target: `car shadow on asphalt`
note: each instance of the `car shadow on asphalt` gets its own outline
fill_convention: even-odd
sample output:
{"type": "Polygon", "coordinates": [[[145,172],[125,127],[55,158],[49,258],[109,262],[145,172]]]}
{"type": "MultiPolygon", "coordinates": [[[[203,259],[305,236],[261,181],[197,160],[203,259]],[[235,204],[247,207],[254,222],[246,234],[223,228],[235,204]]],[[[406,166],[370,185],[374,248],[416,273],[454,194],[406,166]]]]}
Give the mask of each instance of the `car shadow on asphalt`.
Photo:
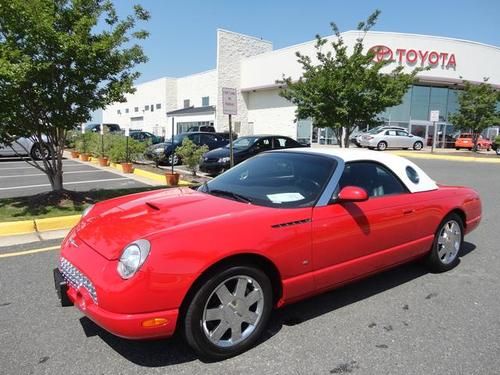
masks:
{"type": "MultiPolygon", "coordinates": [[[[430,272],[426,266],[420,262],[415,262],[405,264],[354,283],[284,307],[273,312],[270,323],[257,345],[261,344],[279,333],[282,327],[297,325],[343,307],[371,297],[378,294],[416,279],[430,272]]],[[[80,322],[87,337],[99,336],[102,340],[123,357],[137,365],[147,367],[161,367],[189,362],[199,359],[187,345],[178,334],[168,339],[139,341],[120,338],[102,329],[86,317],[81,317],[80,322]]],[[[460,255],[460,259],[475,250],[476,245],[465,241],[460,255]]]]}

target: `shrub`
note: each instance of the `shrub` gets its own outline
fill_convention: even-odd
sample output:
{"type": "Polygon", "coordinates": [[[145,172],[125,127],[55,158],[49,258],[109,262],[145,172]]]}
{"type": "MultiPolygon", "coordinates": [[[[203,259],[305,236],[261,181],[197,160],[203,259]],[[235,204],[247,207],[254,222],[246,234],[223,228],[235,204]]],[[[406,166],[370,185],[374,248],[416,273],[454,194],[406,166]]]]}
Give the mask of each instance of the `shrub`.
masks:
{"type": "Polygon", "coordinates": [[[91,144],[92,134],[88,133],[80,133],[75,139],[75,147],[77,151],[83,154],[87,154],[90,152],[90,148],[91,144]]]}
{"type": "Polygon", "coordinates": [[[108,156],[110,143],[110,135],[105,133],[102,137],[100,133],[92,133],[91,136],[90,149],[90,153],[95,157],[104,157],[108,156]]]}
{"type": "Polygon", "coordinates": [[[181,146],[177,147],[175,153],[181,158],[183,162],[191,171],[194,177],[196,176],[196,172],[202,155],[208,151],[208,147],[206,145],[198,146],[191,141],[187,138],[184,139],[181,146]]]}
{"type": "Polygon", "coordinates": [[[109,137],[109,157],[111,162],[115,163],[119,163],[130,162],[137,159],[142,155],[145,150],[146,144],[142,142],[137,141],[129,137],[128,142],[128,156],[127,153],[127,137],[119,134],[111,134],[106,136],[109,137]]]}

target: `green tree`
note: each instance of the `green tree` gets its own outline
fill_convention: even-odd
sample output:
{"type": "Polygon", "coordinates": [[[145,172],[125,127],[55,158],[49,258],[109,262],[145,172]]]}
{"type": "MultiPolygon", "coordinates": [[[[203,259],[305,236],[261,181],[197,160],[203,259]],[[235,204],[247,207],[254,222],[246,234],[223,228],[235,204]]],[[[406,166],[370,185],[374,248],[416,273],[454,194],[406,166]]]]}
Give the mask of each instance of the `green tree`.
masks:
{"type": "Polygon", "coordinates": [[[133,93],[133,81],[140,75],[133,67],[148,60],[141,49],[134,41],[147,38],[148,32],[136,28],[138,22],[149,20],[149,13],[140,6],[134,6],[134,13],[124,18],[119,18],[110,0],[0,0],[0,142],[11,144],[19,137],[28,137],[50,151],[50,157],[43,158],[41,162],[27,161],[46,174],[54,191],[63,191],[62,156],[67,132],[90,119],[91,112],[114,102],[123,102],[125,93],[133,93]]]}
{"type": "Polygon", "coordinates": [[[193,176],[196,176],[196,172],[201,158],[203,154],[209,151],[208,147],[207,145],[199,146],[186,137],[183,141],[181,146],[176,148],[175,153],[181,158],[183,162],[191,171],[193,176]]]}
{"type": "Polygon", "coordinates": [[[449,122],[453,124],[456,129],[472,133],[473,139],[473,150],[477,152],[477,144],[479,136],[483,130],[491,126],[500,124],[500,113],[497,109],[497,102],[500,101],[500,92],[495,90],[492,86],[487,84],[488,79],[485,78],[483,83],[475,84],[464,80],[464,90],[458,94],[459,111],[449,116],[449,122]]]}
{"type": "Polygon", "coordinates": [[[276,82],[284,85],[280,95],[297,105],[296,114],[297,119],[313,118],[315,126],[332,128],[341,145],[349,146],[349,137],[356,126],[366,126],[378,123],[377,115],[387,108],[401,103],[403,96],[415,79],[415,75],[424,68],[416,68],[410,73],[403,73],[404,67],[400,65],[383,75],[380,71],[393,61],[385,58],[384,51],[372,49],[368,51],[364,51],[364,39],[368,31],[375,25],[380,12],[376,10],[367,20],[358,24],[359,37],[351,50],[345,43],[336,24],[332,22],[331,27],[336,37],[331,42],[331,49],[326,47],[328,40],[317,35],[315,47],[316,52],[314,58],[297,52],[298,63],[302,65],[303,73],[299,80],[294,82],[290,76],[276,82]]]}

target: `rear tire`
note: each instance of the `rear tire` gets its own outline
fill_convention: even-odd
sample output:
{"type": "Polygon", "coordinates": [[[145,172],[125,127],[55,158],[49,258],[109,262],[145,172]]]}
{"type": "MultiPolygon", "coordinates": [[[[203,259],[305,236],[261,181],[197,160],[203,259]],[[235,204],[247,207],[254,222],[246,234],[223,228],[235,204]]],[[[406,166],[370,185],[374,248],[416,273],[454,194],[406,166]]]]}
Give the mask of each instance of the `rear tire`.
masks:
{"type": "Polygon", "coordinates": [[[258,268],[243,265],[241,266],[229,266],[216,270],[200,286],[189,303],[186,312],[183,324],[183,331],[187,342],[201,358],[213,361],[226,359],[241,353],[252,347],[260,336],[267,325],[272,310],[273,296],[271,282],[266,274],[258,268]]]}
{"type": "Polygon", "coordinates": [[[384,141],[380,141],[382,142],[379,142],[377,146],[377,150],[381,151],[385,151],[387,148],[387,143],[384,141]]]}
{"type": "Polygon", "coordinates": [[[459,262],[459,254],[463,244],[464,234],[464,230],[462,218],[453,212],[444,218],[435,234],[435,236],[431,251],[428,255],[427,259],[427,263],[433,272],[445,272],[455,267],[459,262]]]}

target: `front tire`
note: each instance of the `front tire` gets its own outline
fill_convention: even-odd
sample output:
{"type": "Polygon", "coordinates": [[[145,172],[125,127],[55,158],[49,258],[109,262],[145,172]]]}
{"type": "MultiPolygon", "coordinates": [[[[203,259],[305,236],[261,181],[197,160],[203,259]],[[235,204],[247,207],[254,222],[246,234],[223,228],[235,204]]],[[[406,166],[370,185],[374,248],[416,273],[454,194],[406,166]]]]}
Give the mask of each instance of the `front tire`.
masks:
{"type": "Polygon", "coordinates": [[[414,143],[413,148],[414,150],[418,151],[422,149],[423,147],[423,143],[420,141],[418,141],[414,143]]]}
{"type": "Polygon", "coordinates": [[[462,218],[454,213],[447,216],[441,223],[435,235],[435,236],[431,251],[428,255],[427,262],[430,268],[435,272],[445,272],[455,267],[459,262],[459,258],[458,256],[463,244],[464,234],[464,230],[462,218]]]}
{"type": "Polygon", "coordinates": [[[46,147],[47,146],[43,147],[38,143],[33,145],[31,150],[30,155],[33,160],[42,160],[43,158],[48,159],[50,158],[50,152],[48,148],[46,147]]]}
{"type": "Polygon", "coordinates": [[[250,349],[261,335],[267,324],[271,313],[273,299],[271,282],[266,274],[259,269],[252,266],[229,266],[214,272],[199,288],[194,295],[187,308],[184,320],[184,334],[187,342],[200,357],[209,360],[222,360],[236,355],[250,349]]]}

